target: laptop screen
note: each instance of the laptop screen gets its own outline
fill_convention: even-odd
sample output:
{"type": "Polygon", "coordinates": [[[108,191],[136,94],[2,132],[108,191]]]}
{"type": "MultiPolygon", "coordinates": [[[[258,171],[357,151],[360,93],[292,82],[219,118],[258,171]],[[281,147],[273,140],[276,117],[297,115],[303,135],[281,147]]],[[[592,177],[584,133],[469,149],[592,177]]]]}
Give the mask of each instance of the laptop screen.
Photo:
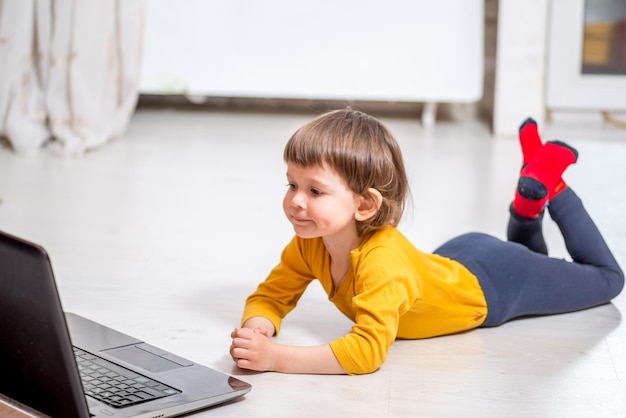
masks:
{"type": "Polygon", "coordinates": [[[48,257],[42,248],[0,231],[0,393],[52,417],[88,417],[89,413],[82,389],[65,319],[48,257]]]}

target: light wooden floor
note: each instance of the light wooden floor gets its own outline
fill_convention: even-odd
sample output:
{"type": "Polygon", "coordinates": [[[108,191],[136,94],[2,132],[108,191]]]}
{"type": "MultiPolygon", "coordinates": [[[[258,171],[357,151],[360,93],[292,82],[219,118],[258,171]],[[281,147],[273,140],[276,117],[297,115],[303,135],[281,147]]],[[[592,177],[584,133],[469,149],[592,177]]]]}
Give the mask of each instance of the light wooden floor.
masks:
{"type": "MultiPolygon", "coordinates": [[[[0,147],[0,228],[42,244],[51,255],[65,309],[106,324],[252,383],[254,388],[245,399],[200,413],[199,417],[415,417],[626,417],[626,328],[620,312],[626,311],[626,297],[621,295],[610,305],[571,314],[520,320],[495,328],[421,341],[397,341],[386,362],[375,374],[355,377],[242,373],[234,367],[227,353],[230,332],[238,323],[245,298],[275,263],[292,232],[280,209],[285,182],[281,148],[293,131],[313,115],[141,110],[135,115],[125,137],[77,159],[62,159],[44,151],[32,158],[15,157],[6,147],[0,147]]],[[[420,249],[431,250],[455,234],[477,230],[504,237],[507,213],[521,159],[516,138],[492,138],[487,128],[478,122],[440,123],[428,132],[416,120],[383,118],[401,142],[412,182],[413,204],[401,228],[420,249]]],[[[567,140],[581,152],[578,164],[570,168],[565,178],[585,202],[621,263],[626,264],[626,131],[614,127],[550,126],[542,129],[545,138],[567,140]]],[[[349,332],[350,324],[325,298],[319,286],[312,286],[286,321],[278,339],[284,343],[317,345],[349,332]]],[[[554,256],[567,256],[557,231],[547,217],[546,234],[554,256]]]]}

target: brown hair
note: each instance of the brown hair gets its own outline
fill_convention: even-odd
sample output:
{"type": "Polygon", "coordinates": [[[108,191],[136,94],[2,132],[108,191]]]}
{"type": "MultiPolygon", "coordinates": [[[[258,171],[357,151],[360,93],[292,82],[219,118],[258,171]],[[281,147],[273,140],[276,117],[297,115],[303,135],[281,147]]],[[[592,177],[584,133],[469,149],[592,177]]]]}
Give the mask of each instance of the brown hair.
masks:
{"type": "Polygon", "coordinates": [[[359,195],[369,197],[368,189],[373,188],[379,191],[384,199],[375,216],[363,222],[357,222],[357,230],[360,236],[386,225],[396,226],[401,218],[409,191],[408,181],[400,148],[394,137],[385,125],[375,118],[357,110],[341,109],[322,114],[296,131],[285,146],[283,157],[285,161],[306,167],[327,165],[345,179],[352,191],[359,195]]]}

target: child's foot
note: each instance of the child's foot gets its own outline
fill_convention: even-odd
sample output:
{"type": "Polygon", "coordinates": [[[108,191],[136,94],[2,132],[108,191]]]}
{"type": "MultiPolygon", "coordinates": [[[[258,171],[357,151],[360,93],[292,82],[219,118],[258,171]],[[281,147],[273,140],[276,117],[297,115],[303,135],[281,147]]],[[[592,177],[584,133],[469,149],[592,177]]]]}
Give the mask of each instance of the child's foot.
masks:
{"type": "MultiPolygon", "coordinates": [[[[522,170],[528,164],[543,145],[541,138],[538,132],[538,127],[536,121],[529,116],[519,127],[519,140],[522,150],[523,157],[522,170]]],[[[559,191],[548,197],[549,200],[566,186],[564,182],[560,180],[561,186],[554,189],[559,191]]]]}
{"type": "Polygon", "coordinates": [[[522,169],[527,165],[537,152],[543,145],[540,137],[538,133],[538,129],[536,121],[529,117],[520,125],[518,133],[519,140],[521,147],[523,156],[522,169]]]}
{"type": "Polygon", "coordinates": [[[560,141],[550,141],[541,147],[530,161],[523,168],[519,179],[513,206],[516,212],[520,215],[527,218],[535,218],[541,214],[546,204],[554,197],[567,187],[561,177],[566,168],[577,161],[578,153],[574,148],[560,141]]]}

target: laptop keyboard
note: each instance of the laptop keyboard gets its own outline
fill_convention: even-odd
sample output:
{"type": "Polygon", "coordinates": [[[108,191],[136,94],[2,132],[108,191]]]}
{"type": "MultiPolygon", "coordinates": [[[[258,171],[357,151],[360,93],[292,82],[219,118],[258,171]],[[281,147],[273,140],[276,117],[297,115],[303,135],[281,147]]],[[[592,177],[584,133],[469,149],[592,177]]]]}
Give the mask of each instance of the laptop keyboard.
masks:
{"type": "Polygon", "coordinates": [[[180,393],[180,391],[106,360],[74,347],[76,361],[83,385],[84,393],[113,407],[124,407],[180,393]]]}

